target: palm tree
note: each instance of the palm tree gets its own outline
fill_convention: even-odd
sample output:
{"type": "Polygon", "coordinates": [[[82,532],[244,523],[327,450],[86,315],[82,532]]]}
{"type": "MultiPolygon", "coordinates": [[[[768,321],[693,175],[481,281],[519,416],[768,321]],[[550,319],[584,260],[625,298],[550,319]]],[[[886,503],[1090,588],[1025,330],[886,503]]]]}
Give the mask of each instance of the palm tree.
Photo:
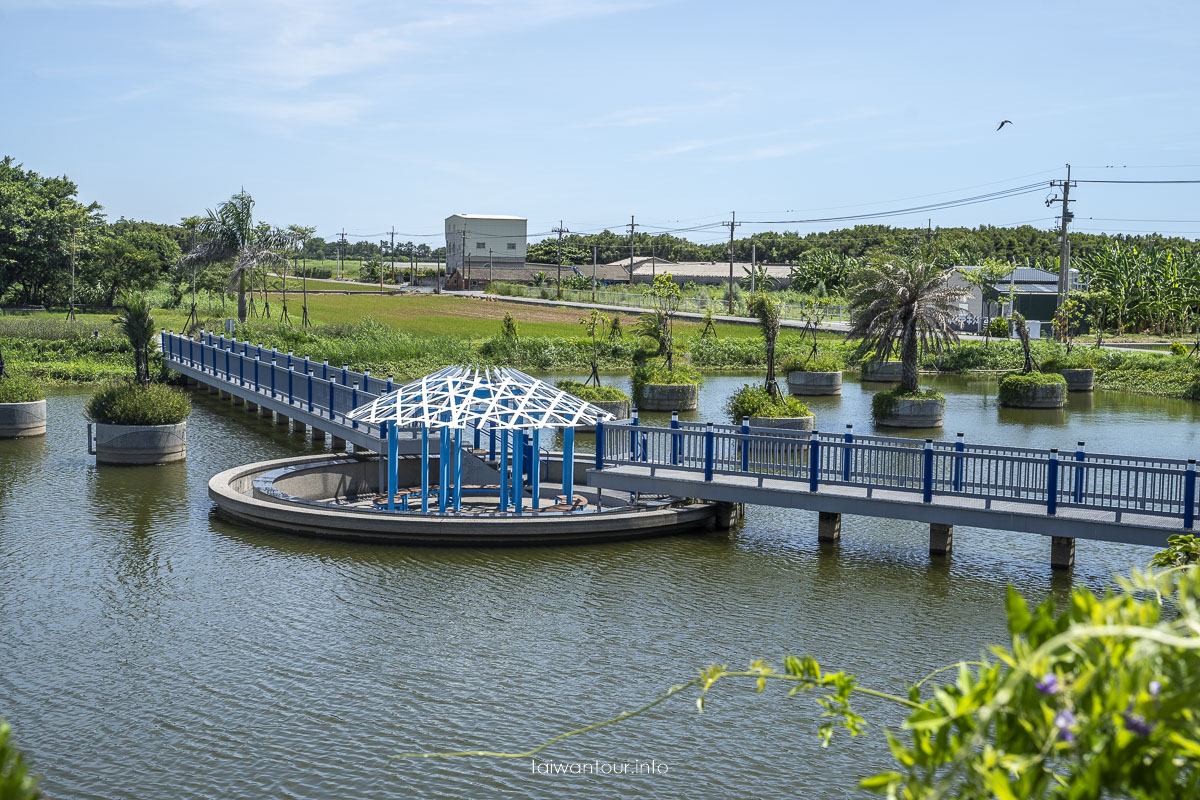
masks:
{"type": "Polygon", "coordinates": [[[940,352],[944,347],[959,340],[951,324],[960,311],[957,304],[969,297],[969,288],[947,286],[951,272],[917,260],[905,259],[897,262],[867,268],[850,294],[849,303],[852,326],[846,337],[862,339],[866,347],[873,349],[877,358],[884,358],[899,345],[902,364],[901,386],[904,391],[918,392],[918,360],[920,351],[940,352]]]}
{"type": "Polygon", "coordinates": [[[217,206],[216,210],[209,209],[197,228],[202,240],[187,256],[202,262],[212,263],[233,259],[234,265],[228,281],[228,291],[238,291],[238,321],[245,323],[247,315],[246,295],[255,270],[285,261],[286,257],[279,250],[285,244],[276,229],[254,224],[252,211],[254,204],[252,197],[243,190],[217,206]]]}
{"type": "Polygon", "coordinates": [[[772,399],[779,399],[780,391],[776,380],[775,365],[776,343],[781,324],[780,311],[778,304],[771,300],[765,292],[758,292],[755,296],[750,306],[751,312],[760,319],[760,329],[763,336],[766,348],[766,369],[765,388],[772,399]]]}
{"type": "Polygon", "coordinates": [[[120,299],[123,313],[114,321],[133,347],[136,379],[141,384],[150,384],[149,368],[149,358],[150,344],[155,334],[154,322],[147,297],[142,293],[123,292],[120,299]]]}

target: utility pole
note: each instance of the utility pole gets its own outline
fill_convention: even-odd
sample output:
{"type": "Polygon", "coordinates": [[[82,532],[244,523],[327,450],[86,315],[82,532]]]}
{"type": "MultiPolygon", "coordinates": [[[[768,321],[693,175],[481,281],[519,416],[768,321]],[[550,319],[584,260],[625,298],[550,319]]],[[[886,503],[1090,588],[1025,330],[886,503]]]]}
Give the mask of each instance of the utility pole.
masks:
{"type": "Polygon", "coordinates": [[[1062,305],[1069,290],[1069,277],[1070,245],[1068,237],[1068,226],[1073,217],[1073,213],[1069,209],[1069,203],[1073,202],[1069,197],[1069,190],[1074,184],[1071,180],[1071,164],[1066,164],[1067,176],[1065,181],[1052,181],[1051,186],[1062,190],[1062,197],[1052,197],[1046,201],[1047,207],[1056,202],[1062,202],[1060,229],[1060,258],[1057,291],[1057,307],[1062,305]]]}
{"type": "Polygon", "coordinates": [[[656,271],[656,258],[653,245],[652,243],[651,248],[652,272],[652,283],[657,278],[656,271]]]}
{"type": "Polygon", "coordinates": [[[493,249],[489,247],[489,284],[493,282],[494,278],[493,249]]]}
{"type": "Polygon", "coordinates": [[[597,273],[598,251],[598,245],[593,245],[593,262],[592,285],[592,303],[594,304],[596,301],[597,273]]]}
{"type": "Polygon", "coordinates": [[[414,252],[412,248],[410,248],[410,285],[415,286],[415,263],[414,252]]]}
{"type": "Polygon", "coordinates": [[[733,316],[734,312],[734,229],[742,223],[736,223],[736,212],[731,212],[731,221],[723,224],[728,226],[730,230],[729,257],[729,278],[728,301],[728,313],[733,316]]]}
{"type": "MultiPolygon", "coordinates": [[[[379,266],[380,286],[380,292],[384,292],[384,277],[383,250],[387,242],[384,240],[380,240],[380,262],[379,266]]],[[[361,273],[360,278],[361,280],[361,273]]]]}
{"type": "Polygon", "coordinates": [[[756,273],[756,244],[752,238],[752,248],[751,271],[750,275],[751,279],[751,294],[753,295],[755,291],[756,273]]]}
{"type": "Polygon", "coordinates": [[[394,257],[395,253],[395,233],[394,226],[392,226],[390,234],[390,242],[389,255],[390,269],[392,276],[392,280],[396,281],[395,270],[395,261],[394,257]]]}
{"type": "Polygon", "coordinates": [[[340,279],[344,278],[344,262],[346,241],[344,227],[341,231],[338,252],[338,278],[340,279]]]}
{"type": "Polygon", "coordinates": [[[633,282],[634,262],[635,230],[636,226],[633,215],[631,215],[631,221],[628,226],[630,230],[630,263],[628,271],[629,273],[629,281],[632,286],[633,282]]]}
{"type": "Polygon", "coordinates": [[[558,234],[557,253],[557,298],[562,300],[562,289],[561,285],[562,267],[562,242],[563,234],[570,231],[563,226],[563,222],[560,218],[559,226],[551,231],[558,234]]]}
{"type": "MultiPolygon", "coordinates": [[[[467,260],[466,249],[467,231],[464,225],[464,227],[461,235],[462,259],[462,263],[460,266],[460,280],[463,276],[463,274],[466,269],[467,260]]],[[[467,287],[469,290],[469,282],[467,287]]]]}
{"type": "Polygon", "coordinates": [[[76,269],[75,265],[76,251],[76,231],[72,228],[72,245],[70,262],[71,276],[71,289],[68,314],[67,319],[72,322],[76,321],[75,307],[76,269]]]}

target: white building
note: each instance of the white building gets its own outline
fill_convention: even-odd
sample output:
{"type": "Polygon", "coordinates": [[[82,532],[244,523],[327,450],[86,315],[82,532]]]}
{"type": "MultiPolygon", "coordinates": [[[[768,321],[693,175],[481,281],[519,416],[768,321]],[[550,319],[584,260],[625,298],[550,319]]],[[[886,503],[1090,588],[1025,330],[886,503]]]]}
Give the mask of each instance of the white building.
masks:
{"type": "Polygon", "coordinates": [[[490,261],[494,268],[524,267],[526,258],[527,236],[527,218],[502,215],[456,214],[445,218],[447,276],[461,271],[486,270],[490,261]]]}

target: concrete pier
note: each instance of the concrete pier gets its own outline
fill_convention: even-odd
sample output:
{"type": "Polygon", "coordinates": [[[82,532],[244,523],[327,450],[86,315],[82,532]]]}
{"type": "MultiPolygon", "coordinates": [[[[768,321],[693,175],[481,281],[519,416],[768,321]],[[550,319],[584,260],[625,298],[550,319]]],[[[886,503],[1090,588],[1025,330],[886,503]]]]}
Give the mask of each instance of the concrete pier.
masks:
{"type": "Polygon", "coordinates": [[[1070,537],[1051,536],[1051,566],[1055,569],[1072,569],[1075,559],[1075,539],[1070,537]]]}
{"type": "Polygon", "coordinates": [[[232,405],[237,406],[244,405],[245,399],[237,395],[232,395],[232,405]]]}
{"type": "Polygon", "coordinates": [[[247,412],[252,413],[256,412],[259,407],[255,402],[245,401],[245,408],[247,412]]]}
{"type": "Polygon", "coordinates": [[[229,400],[232,396],[230,393],[222,389],[221,388],[218,392],[219,399],[224,400],[229,400]]]}
{"type": "Polygon", "coordinates": [[[949,555],[952,551],[953,529],[953,525],[938,523],[930,523],[930,543],[929,550],[932,555],[949,555]]]}
{"type": "Polygon", "coordinates": [[[841,534],[841,513],[819,512],[818,521],[818,540],[824,542],[835,542],[840,540],[841,534]]]}
{"type": "Polygon", "coordinates": [[[307,426],[301,421],[293,418],[292,422],[291,435],[303,438],[307,433],[307,426]]]}
{"type": "Polygon", "coordinates": [[[332,436],[331,447],[332,451],[338,453],[346,451],[346,440],[335,435],[332,436]]]}
{"type": "Polygon", "coordinates": [[[290,418],[286,415],[282,413],[276,413],[275,418],[275,425],[285,426],[290,423],[290,418]]]}
{"type": "Polygon", "coordinates": [[[273,415],[273,411],[268,407],[264,406],[260,406],[259,409],[260,416],[264,418],[271,418],[273,415]]]}
{"type": "Polygon", "coordinates": [[[744,504],[722,502],[717,504],[714,521],[716,529],[728,529],[740,523],[744,517],[744,504]]]}

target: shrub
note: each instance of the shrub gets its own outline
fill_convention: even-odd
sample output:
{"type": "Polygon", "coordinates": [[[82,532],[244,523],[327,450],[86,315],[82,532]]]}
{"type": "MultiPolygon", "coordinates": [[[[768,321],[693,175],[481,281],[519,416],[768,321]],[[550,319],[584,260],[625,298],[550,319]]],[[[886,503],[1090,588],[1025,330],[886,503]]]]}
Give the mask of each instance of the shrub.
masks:
{"type": "Polygon", "coordinates": [[[155,383],[144,385],[132,382],[119,382],[103,387],[92,396],[86,406],[85,412],[89,420],[100,423],[127,425],[164,425],[182,422],[190,414],[191,404],[188,396],[178,389],[155,383]]]}
{"type": "Polygon", "coordinates": [[[578,398],[587,402],[600,402],[629,401],[629,396],[614,386],[596,386],[568,380],[564,380],[556,383],[557,388],[561,389],[578,398]]]}
{"type": "Polygon", "coordinates": [[[783,372],[836,372],[841,370],[843,366],[841,360],[835,356],[827,355],[820,355],[810,358],[804,358],[796,356],[789,357],[784,363],[783,372]]]}
{"type": "Polygon", "coordinates": [[[1056,354],[1041,360],[1041,369],[1045,372],[1054,372],[1065,369],[1075,369],[1094,368],[1100,359],[1100,351],[1095,348],[1086,348],[1076,347],[1069,353],[1056,354]]]}
{"type": "Polygon", "coordinates": [[[986,327],[986,334],[992,337],[1004,339],[1009,337],[1010,333],[1010,320],[998,317],[992,319],[986,327]]]}
{"type": "Polygon", "coordinates": [[[0,379],[0,403],[16,403],[31,402],[44,399],[45,395],[41,385],[27,377],[10,377],[5,379],[0,379]]]}
{"type": "Polygon", "coordinates": [[[729,419],[735,424],[740,423],[743,417],[803,417],[812,415],[810,409],[795,396],[781,394],[778,398],[774,397],[761,385],[745,385],[726,400],[725,411],[729,419]]]}
{"type": "Polygon", "coordinates": [[[518,326],[514,318],[511,313],[506,311],[505,315],[502,321],[501,330],[501,336],[505,338],[515,340],[519,338],[518,330],[518,326]]]}
{"type": "Polygon", "coordinates": [[[1172,342],[1169,348],[1169,354],[1177,356],[1187,356],[1188,350],[1186,346],[1179,342],[1172,342]]]}
{"type": "Polygon", "coordinates": [[[648,360],[635,366],[632,373],[633,398],[640,401],[642,390],[645,385],[699,385],[702,381],[702,377],[699,371],[689,364],[682,362],[676,362],[673,369],[668,370],[665,363],[660,360],[648,360]]]}
{"type": "Polygon", "coordinates": [[[1006,376],[1000,383],[998,394],[1001,405],[1018,404],[1029,399],[1038,386],[1059,385],[1065,389],[1066,382],[1062,375],[1054,373],[1031,372],[1033,373],[1017,373],[1006,376]]]}
{"type": "Polygon", "coordinates": [[[872,411],[875,418],[887,417],[892,415],[895,411],[899,400],[904,399],[939,399],[944,401],[944,395],[932,390],[905,391],[901,385],[889,390],[878,392],[872,397],[872,411]]]}

